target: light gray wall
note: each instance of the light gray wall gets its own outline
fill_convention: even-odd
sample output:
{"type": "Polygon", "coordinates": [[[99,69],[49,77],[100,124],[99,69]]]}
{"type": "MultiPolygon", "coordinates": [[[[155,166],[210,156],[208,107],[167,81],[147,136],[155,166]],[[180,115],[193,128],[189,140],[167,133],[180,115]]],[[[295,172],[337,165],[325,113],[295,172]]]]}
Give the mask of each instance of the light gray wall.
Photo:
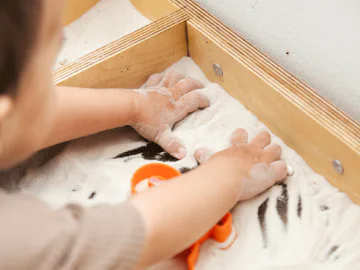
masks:
{"type": "Polygon", "coordinates": [[[296,76],[350,115],[360,123],[360,0],[198,0],[199,4],[216,16],[239,33],[246,39],[296,76]]]}

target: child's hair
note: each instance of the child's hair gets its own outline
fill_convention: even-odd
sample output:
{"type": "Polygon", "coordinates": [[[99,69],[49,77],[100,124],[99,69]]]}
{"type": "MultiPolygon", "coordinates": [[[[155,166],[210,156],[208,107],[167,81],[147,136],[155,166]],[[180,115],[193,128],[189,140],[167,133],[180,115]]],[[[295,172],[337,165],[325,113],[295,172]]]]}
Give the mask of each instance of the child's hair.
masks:
{"type": "Polygon", "coordinates": [[[15,94],[19,81],[32,49],[36,41],[41,5],[41,0],[0,0],[0,94],[15,94]]]}

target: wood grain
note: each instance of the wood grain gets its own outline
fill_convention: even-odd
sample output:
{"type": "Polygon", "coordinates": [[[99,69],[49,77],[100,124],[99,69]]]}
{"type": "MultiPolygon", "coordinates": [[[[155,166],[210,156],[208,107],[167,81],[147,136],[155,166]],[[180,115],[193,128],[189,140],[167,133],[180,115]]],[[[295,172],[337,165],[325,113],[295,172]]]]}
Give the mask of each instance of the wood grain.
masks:
{"type": "Polygon", "coordinates": [[[178,10],[179,9],[178,7],[167,0],[130,0],[130,1],[134,6],[142,15],[146,17],[152,21],[158,20],[178,10]]]}
{"type": "Polygon", "coordinates": [[[159,72],[165,69],[173,63],[187,55],[186,21],[189,17],[180,10],[131,34],[97,50],[79,59],[79,60],[62,67],[54,72],[54,80],[57,85],[100,88],[135,88],[141,86],[151,74],[159,72]]]}
{"type": "Polygon", "coordinates": [[[297,151],[316,172],[326,177],[331,184],[343,191],[355,202],[360,204],[360,147],[360,125],[329,102],[270,60],[240,37],[211,16],[203,13],[195,14],[188,13],[193,18],[188,21],[188,38],[190,55],[205,73],[211,81],[221,84],[229,93],[243,104],[251,111],[290,147],[297,151]],[[344,166],[346,172],[342,175],[337,174],[331,165],[334,159],[340,160],[344,166]],[[225,75],[221,78],[216,76],[212,68],[212,63],[219,63],[225,75]]]}
{"type": "Polygon", "coordinates": [[[63,25],[67,25],[76,20],[79,18],[90,9],[97,3],[100,1],[98,0],[66,0],[66,4],[65,15],[63,25]]]}

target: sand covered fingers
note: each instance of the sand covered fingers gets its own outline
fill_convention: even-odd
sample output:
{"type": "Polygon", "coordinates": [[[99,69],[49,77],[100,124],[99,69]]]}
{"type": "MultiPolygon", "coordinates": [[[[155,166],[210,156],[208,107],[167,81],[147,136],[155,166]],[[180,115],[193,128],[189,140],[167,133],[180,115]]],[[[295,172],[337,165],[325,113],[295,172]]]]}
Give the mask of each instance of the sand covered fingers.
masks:
{"type": "Polygon", "coordinates": [[[271,136],[268,132],[264,131],[262,131],[253,138],[250,144],[252,148],[256,149],[257,150],[261,150],[263,149],[271,143],[271,136]]]}
{"type": "Polygon", "coordinates": [[[187,115],[199,109],[205,108],[209,106],[210,102],[206,96],[194,90],[204,87],[201,83],[194,79],[188,77],[184,78],[184,76],[171,70],[163,74],[155,74],[150,77],[146,83],[144,89],[133,91],[135,112],[129,124],[141,135],[145,138],[158,144],[166,151],[176,158],[181,159],[185,157],[187,152],[181,140],[172,133],[172,129],[175,123],[181,120],[187,115]]]}
{"type": "Polygon", "coordinates": [[[281,157],[282,152],[282,148],[277,144],[272,143],[264,148],[262,157],[262,161],[266,163],[271,163],[280,159],[281,157]]]}
{"type": "Polygon", "coordinates": [[[187,77],[182,79],[178,82],[172,87],[170,89],[171,93],[172,92],[175,99],[178,100],[183,96],[192,91],[203,88],[204,87],[202,83],[199,81],[189,77],[187,77]]]}
{"type": "Polygon", "coordinates": [[[160,87],[163,87],[170,88],[177,84],[178,82],[184,78],[184,77],[182,74],[178,73],[173,70],[169,70],[171,71],[166,72],[163,77],[159,84],[160,87]]]}
{"type": "Polygon", "coordinates": [[[214,154],[210,149],[202,148],[198,149],[195,153],[195,157],[201,165],[212,157],[217,158],[218,162],[223,162],[232,167],[231,171],[241,183],[241,194],[238,200],[247,200],[261,193],[277,183],[285,179],[287,175],[287,167],[285,162],[281,160],[282,148],[277,144],[271,143],[271,137],[269,133],[265,131],[258,133],[248,144],[248,133],[243,129],[238,129],[232,134],[231,141],[232,146],[218,153],[214,154]]]}
{"type": "Polygon", "coordinates": [[[206,108],[210,106],[210,102],[208,98],[209,97],[207,97],[201,93],[196,91],[194,91],[184,95],[175,103],[176,117],[176,122],[180,121],[181,120],[189,114],[198,110],[198,109],[202,109],[206,108]]]}
{"type": "Polygon", "coordinates": [[[159,85],[164,76],[164,73],[156,73],[158,74],[154,74],[150,76],[144,86],[144,88],[148,88],[155,87],[159,85]]]}
{"type": "Polygon", "coordinates": [[[159,134],[154,140],[154,142],[161,146],[163,149],[173,156],[179,159],[181,159],[185,157],[187,153],[187,151],[181,140],[172,132],[170,128],[167,129],[159,132],[159,134]]]}
{"type": "Polygon", "coordinates": [[[248,133],[243,129],[237,129],[232,135],[231,142],[232,146],[237,147],[239,147],[248,143],[248,133]]]}

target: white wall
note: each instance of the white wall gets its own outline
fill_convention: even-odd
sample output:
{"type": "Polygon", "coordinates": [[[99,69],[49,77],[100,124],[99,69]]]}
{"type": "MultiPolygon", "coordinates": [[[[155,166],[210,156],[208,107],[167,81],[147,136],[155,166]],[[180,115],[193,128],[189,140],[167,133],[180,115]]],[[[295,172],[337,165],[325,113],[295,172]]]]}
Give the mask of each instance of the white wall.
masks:
{"type": "Polygon", "coordinates": [[[360,120],[360,0],[198,0],[199,4],[235,30],[251,43],[264,52],[274,60],[300,79],[316,90],[320,94],[327,98],[358,121],[360,120]]]}

